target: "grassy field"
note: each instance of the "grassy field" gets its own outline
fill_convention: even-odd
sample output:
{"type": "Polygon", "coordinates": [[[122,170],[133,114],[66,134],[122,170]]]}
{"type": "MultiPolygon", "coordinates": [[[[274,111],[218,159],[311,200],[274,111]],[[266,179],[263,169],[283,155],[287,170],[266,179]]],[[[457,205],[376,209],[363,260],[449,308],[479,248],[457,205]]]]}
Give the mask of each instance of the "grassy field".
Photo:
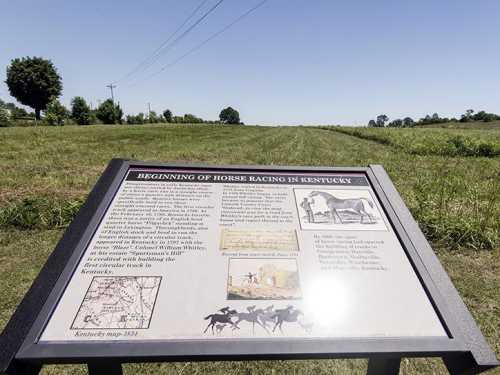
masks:
{"type": "Polygon", "coordinates": [[[421,128],[435,128],[456,129],[495,129],[500,130],[500,121],[496,121],[486,122],[479,121],[477,122],[450,122],[435,124],[422,125],[421,128]]]}
{"type": "MultiPolygon", "coordinates": [[[[20,128],[0,128],[0,275],[0,330],[7,321],[61,235],[64,227],[72,217],[111,158],[118,157],[145,160],[223,164],[362,166],[370,164],[383,164],[419,223],[433,243],[435,250],[496,353],[500,357],[500,247],[499,243],[500,191],[500,157],[476,157],[442,154],[434,152],[416,153],[397,144],[397,140],[407,138],[426,144],[441,143],[458,132],[464,137],[472,137],[475,142],[497,142],[500,132],[494,129],[473,131],[446,129],[430,129],[432,137],[423,129],[403,129],[389,142],[382,142],[329,129],[293,127],[170,126],[111,126],[20,128]]],[[[342,361],[242,362],[135,365],[125,366],[126,373],[175,374],[242,374],[363,373],[366,369],[366,361],[342,361]]],[[[441,360],[413,359],[402,361],[403,374],[445,373],[441,360]]],[[[82,366],[66,367],[49,366],[44,373],[85,373],[82,366]]]]}
{"type": "Polygon", "coordinates": [[[380,128],[332,127],[336,131],[341,132],[361,138],[392,146],[410,154],[421,155],[427,155],[475,157],[479,156],[488,157],[500,156],[500,129],[496,128],[487,129],[453,128],[434,128],[430,127],[404,128],[380,128]]]}

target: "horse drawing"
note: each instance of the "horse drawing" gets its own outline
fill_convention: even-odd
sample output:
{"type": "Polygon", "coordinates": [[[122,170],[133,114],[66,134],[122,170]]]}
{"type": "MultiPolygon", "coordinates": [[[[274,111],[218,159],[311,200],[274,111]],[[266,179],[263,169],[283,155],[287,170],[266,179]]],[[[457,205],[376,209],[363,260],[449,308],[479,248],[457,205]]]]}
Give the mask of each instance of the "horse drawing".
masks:
{"type": "Polygon", "coordinates": [[[252,323],[252,333],[255,334],[255,324],[257,324],[261,327],[268,333],[269,333],[266,327],[261,323],[259,319],[260,315],[264,313],[265,312],[261,309],[254,310],[255,306],[251,307],[253,308],[248,308],[248,313],[243,312],[239,313],[236,313],[235,316],[237,319],[234,324],[233,329],[239,328],[238,325],[241,321],[246,321],[252,323]]]}
{"type": "Polygon", "coordinates": [[[215,326],[217,334],[220,335],[225,327],[227,325],[223,324],[216,324],[215,326]]]}
{"type": "Polygon", "coordinates": [[[212,334],[214,334],[214,327],[217,323],[224,324],[228,323],[229,324],[234,328],[232,329],[239,329],[239,327],[233,323],[231,319],[237,314],[237,310],[227,310],[227,313],[223,314],[211,314],[205,317],[204,320],[206,320],[210,319],[210,323],[207,326],[203,333],[206,333],[210,326],[212,330],[212,334]]]}
{"type": "Polygon", "coordinates": [[[262,314],[259,315],[259,319],[265,328],[267,328],[267,323],[270,322],[274,324],[276,322],[276,318],[275,317],[276,313],[274,310],[274,305],[271,305],[264,309],[262,314]]]}
{"type": "Polygon", "coordinates": [[[360,223],[363,224],[364,222],[364,218],[368,218],[370,224],[376,221],[375,217],[366,211],[365,207],[364,202],[367,202],[370,207],[374,209],[374,205],[372,201],[364,197],[358,198],[341,199],[334,196],[328,193],[320,191],[314,191],[309,194],[309,197],[321,196],[325,201],[329,209],[334,222],[334,224],[341,223],[342,225],[342,220],[337,210],[349,210],[355,213],[360,216],[360,223]]]}
{"type": "Polygon", "coordinates": [[[283,309],[276,309],[274,317],[276,318],[276,322],[274,327],[272,331],[275,332],[276,328],[279,328],[280,332],[283,333],[282,328],[282,324],[285,322],[298,322],[298,317],[303,314],[300,310],[296,309],[295,310],[293,306],[288,306],[287,308],[283,309]]]}

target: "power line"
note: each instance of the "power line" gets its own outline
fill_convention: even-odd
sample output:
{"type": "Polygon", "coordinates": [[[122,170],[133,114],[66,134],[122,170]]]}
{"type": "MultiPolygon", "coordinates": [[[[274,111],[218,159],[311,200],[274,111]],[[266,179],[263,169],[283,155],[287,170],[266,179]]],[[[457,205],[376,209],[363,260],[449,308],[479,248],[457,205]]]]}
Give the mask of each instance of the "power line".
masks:
{"type": "Polygon", "coordinates": [[[155,57],[162,48],[176,35],[192,18],[198,11],[202,6],[206,4],[208,0],[202,0],[194,9],[188,16],[166,40],[160,44],[160,46],[155,49],[152,53],[143,60],[129,72],[121,78],[112,83],[117,83],[126,79],[142,68],[150,59],[155,57]]]}
{"type": "MultiPolygon", "coordinates": [[[[210,8],[189,27],[181,34],[174,39],[170,43],[166,42],[159,48],[152,60],[146,63],[144,68],[142,69],[143,71],[147,69],[157,61],[161,56],[163,54],[172,48],[176,44],[189,34],[193,29],[197,26],[214,11],[218,8],[221,3],[226,0],[220,0],[210,8]]],[[[204,1],[201,5],[202,5],[206,2],[204,1]]],[[[186,21],[183,26],[188,22],[186,21]]],[[[179,30],[182,28],[181,26],[179,30]]]]}
{"type": "Polygon", "coordinates": [[[143,81],[146,81],[154,77],[162,72],[167,69],[172,67],[177,64],[182,60],[193,53],[198,50],[211,41],[229,29],[237,23],[255,11],[270,0],[263,0],[257,4],[238,17],[230,23],[188,51],[172,62],[164,66],[159,70],[152,74],[146,77],[143,81]]]}

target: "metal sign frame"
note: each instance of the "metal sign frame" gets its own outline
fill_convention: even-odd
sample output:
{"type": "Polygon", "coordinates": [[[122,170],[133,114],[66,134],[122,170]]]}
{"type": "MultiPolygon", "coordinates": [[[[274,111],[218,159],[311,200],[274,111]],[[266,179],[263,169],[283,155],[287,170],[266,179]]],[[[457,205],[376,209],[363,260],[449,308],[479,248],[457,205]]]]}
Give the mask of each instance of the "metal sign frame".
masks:
{"type": "Polygon", "coordinates": [[[37,374],[43,364],[86,363],[91,373],[121,373],[121,363],[134,362],[277,359],[360,358],[369,358],[368,373],[398,373],[401,357],[442,357],[450,373],[478,373],[499,365],[494,352],[490,348],[445,271],[382,166],[372,165],[365,167],[287,167],[188,165],[153,163],[112,159],[77,216],[68,228],[3,331],[0,341],[0,372],[11,374],[37,374]],[[208,340],[198,339],[182,340],[61,342],[37,342],[40,336],[72,276],[88,244],[130,168],[159,168],[237,172],[344,173],[361,173],[365,175],[378,198],[407,256],[447,334],[448,338],[348,338],[314,338],[226,339],[208,340]]]}

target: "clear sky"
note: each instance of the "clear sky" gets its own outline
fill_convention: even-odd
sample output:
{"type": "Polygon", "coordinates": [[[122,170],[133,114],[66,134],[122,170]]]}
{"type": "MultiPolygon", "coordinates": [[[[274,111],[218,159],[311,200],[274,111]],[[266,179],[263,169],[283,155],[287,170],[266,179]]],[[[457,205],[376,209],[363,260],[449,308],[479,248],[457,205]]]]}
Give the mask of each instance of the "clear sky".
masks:
{"type": "MultiPolygon", "coordinates": [[[[249,124],[363,124],[382,112],[393,118],[409,115],[416,118],[435,111],[444,116],[457,116],[469,108],[500,113],[500,0],[393,0],[336,1],[332,0],[271,0],[231,29],[176,65],[148,80],[142,79],[173,60],[256,4],[260,0],[225,0],[202,24],[163,56],[154,68],[131,81],[119,82],[115,94],[126,113],[146,111],[148,101],[157,113],[169,107],[175,114],[193,113],[206,119],[216,119],[221,109],[229,104],[239,110],[243,121],[249,124]]],[[[84,0],[20,0],[2,2],[0,29],[0,99],[11,101],[5,82],[5,68],[12,58],[33,55],[51,58],[63,78],[64,89],[62,101],[66,106],[75,95],[83,96],[94,105],[110,96],[105,85],[120,78],[158,47],[202,0],[84,0]]],[[[210,0],[203,9],[207,9],[217,1],[210,0]]]]}

